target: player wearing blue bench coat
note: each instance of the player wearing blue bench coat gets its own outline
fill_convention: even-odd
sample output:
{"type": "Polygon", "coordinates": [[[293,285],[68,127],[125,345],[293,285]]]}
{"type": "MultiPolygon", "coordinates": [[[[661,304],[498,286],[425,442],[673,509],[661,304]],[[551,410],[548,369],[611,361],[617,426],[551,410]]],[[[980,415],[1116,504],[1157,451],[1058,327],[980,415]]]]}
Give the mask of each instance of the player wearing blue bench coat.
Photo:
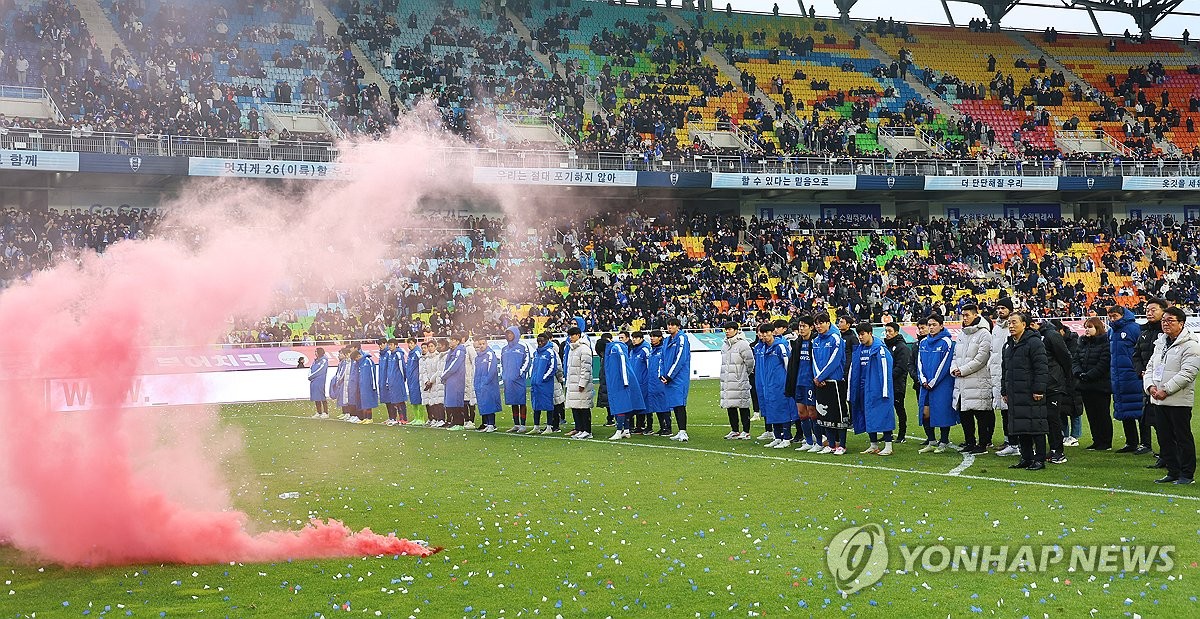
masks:
{"type": "Polygon", "coordinates": [[[328,362],[323,348],[318,347],[315,352],[315,357],[308,376],[309,386],[309,399],[314,403],[316,410],[313,418],[328,418],[328,406],[326,389],[328,362]]]}
{"type": "Polygon", "coordinates": [[[392,425],[407,424],[408,379],[405,373],[404,354],[399,348],[399,339],[392,338],[387,341],[387,384],[381,387],[381,399],[388,409],[389,421],[392,425]]]}
{"type": "Polygon", "coordinates": [[[444,404],[451,430],[461,430],[465,422],[466,402],[466,349],[462,343],[465,338],[459,335],[450,335],[448,338],[450,347],[440,379],[445,388],[444,399],[444,404]]]}
{"type": "MultiPolygon", "coordinates": [[[[629,344],[631,365],[640,387],[644,406],[648,402],[649,378],[649,358],[651,351],[651,346],[645,339],[645,334],[640,331],[634,331],[631,335],[629,344]]],[[[646,405],[642,410],[636,412],[632,434],[652,434],[652,413],[646,405]]]]}
{"type": "Polygon", "coordinates": [[[670,437],[672,428],[670,407],[668,403],[666,392],[666,384],[661,380],[654,379],[663,375],[665,359],[665,347],[663,333],[659,330],[652,330],[650,334],[651,351],[648,357],[648,380],[649,384],[645,401],[648,411],[656,415],[659,423],[658,435],[670,437]]]}
{"type": "Polygon", "coordinates": [[[949,448],[949,427],[959,424],[959,415],[953,404],[954,377],[950,374],[954,351],[954,343],[949,332],[944,329],[942,316],[934,314],[925,319],[929,332],[918,346],[917,371],[921,387],[918,397],[918,410],[922,415],[922,421],[927,437],[925,444],[917,453],[944,452],[949,448]],[[940,438],[935,438],[934,427],[940,431],[940,438]]]}
{"type": "Polygon", "coordinates": [[[854,328],[860,345],[856,349],[855,359],[850,368],[849,382],[849,396],[855,433],[868,433],[870,444],[863,454],[891,455],[893,436],[896,426],[893,402],[895,386],[893,382],[893,360],[890,352],[881,338],[875,338],[871,323],[861,323],[854,328]],[[884,448],[879,448],[879,433],[883,434],[884,448]]]}
{"type": "Polygon", "coordinates": [[[549,418],[549,424],[551,428],[557,430],[558,426],[552,414],[554,407],[554,388],[557,380],[556,375],[560,368],[560,363],[556,347],[550,340],[549,335],[543,332],[537,335],[538,349],[534,355],[530,380],[531,384],[530,394],[531,404],[536,416],[541,412],[546,412],[549,418]]]}
{"type": "Polygon", "coordinates": [[[408,350],[403,352],[402,362],[403,372],[405,376],[405,384],[408,397],[408,404],[412,406],[412,422],[420,423],[425,420],[420,372],[420,363],[423,351],[414,337],[406,340],[408,350]]]}
{"type": "Polygon", "coordinates": [[[512,408],[513,427],[525,427],[527,420],[527,401],[528,379],[532,371],[532,363],[533,355],[528,346],[521,342],[521,333],[519,327],[513,326],[507,329],[504,335],[507,342],[500,352],[501,370],[504,389],[504,402],[512,408]]]}
{"type": "Polygon", "coordinates": [[[474,340],[475,357],[474,364],[473,383],[478,411],[482,417],[483,424],[478,431],[483,432],[495,432],[495,416],[502,409],[500,384],[501,366],[501,357],[489,345],[485,337],[477,336],[474,340]]]}
{"type": "Polygon", "coordinates": [[[618,440],[629,436],[628,415],[645,409],[644,397],[629,355],[628,344],[630,337],[628,332],[620,332],[616,340],[608,345],[605,355],[605,379],[607,387],[609,410],[615,417],[617,432],[610,440],[618,440]]]}
{"type": "Polygon", "coordinates": [[[759,396],[760,408],[766,422],[771,428],[774,439],[765,446],[780,449],[790,446],[792,438],[791,425],[798,417],[795,400],[786,395],[787,377],[787,361],[790,356],[790,348],[786,340],[774,334],[775,328],[773,323],[764,323],[757,328],[759,342],[753,351],[755,355],[755,381],[759,396]]]}
{"type": "Polygon", "coordinates": [[[376,364],[371,354],[362,350],[357,351],[359,357],[356,363],[358,370],[358,381],[359,387],[358,391],[360,416],[365,424],[372,421],[373,409],[379,405],[379,387],[377,383],[376,364]]]}
{"type": "Polygon", "coordinates": [[[664,342],[664,367],[659,376],[666,388],[666,403],[674,413],[680,431],[670,438],[683,442],[688,441],[687,428],[687,413],[686,406],[690,388],[691,375],[690,368],[690,341],[686,333],[682,331],[681,321],[674,316],[667,320],[667,328],[669,335],[664,342]]]}
{"type": "Polygon", "coordinates": [[[839,331],[831,328],[830,320],[827,313],[818,313],[814,321],[818,335],[812,341],[812,352],[816,407],[819,418],[819,424],[825,428],[828,443],[819,453],[833,453],[841,455],[845,453],[846,430],[850,427],[850,414],[848,408],[845,365],[846,358],[845,345],[839,331]]]}

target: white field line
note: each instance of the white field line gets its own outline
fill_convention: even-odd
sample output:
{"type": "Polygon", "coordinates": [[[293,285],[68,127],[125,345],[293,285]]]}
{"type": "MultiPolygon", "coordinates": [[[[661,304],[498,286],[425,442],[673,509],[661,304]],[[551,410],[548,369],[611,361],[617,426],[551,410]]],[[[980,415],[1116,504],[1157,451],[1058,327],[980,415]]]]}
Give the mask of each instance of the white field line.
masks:
{"type": "MultiPolygon", "coordinates": [[[[774,455],[732,452],[676,445],[640,443],[629,440],[611,441],[603,439],[576,440],[565,436],[512,434],[496,431],[495,435],[514,436],[528,439],[555,440],[596,445],[606,445],[669,450],[714,455],[723,457],[766,460],[865,470],[882,471],[904,474],[962,479],[1051,488],[1122,494],[1200,502],[1200,495],[1193,496],[1109,487],[1067,484],[1038,481],[1030,479],[1014,479],[961,474],[968,464],[966,455],[963,463],[950,472],[924,471],[892,467],[823,460],[814,460],[774,455]]],[[[251,418],[274,417],[298,420],[314,420],[306,416],[268,414],[233,416],[228,418],[251,418]]],[[[421,429],[435,429],[421,426],[406,426],[421,429]]],[[[336,421],[336,419],[316,420],[325,422],[336,421]]],[[[974,462],[973,455],[968,454],[974,462]]]]}

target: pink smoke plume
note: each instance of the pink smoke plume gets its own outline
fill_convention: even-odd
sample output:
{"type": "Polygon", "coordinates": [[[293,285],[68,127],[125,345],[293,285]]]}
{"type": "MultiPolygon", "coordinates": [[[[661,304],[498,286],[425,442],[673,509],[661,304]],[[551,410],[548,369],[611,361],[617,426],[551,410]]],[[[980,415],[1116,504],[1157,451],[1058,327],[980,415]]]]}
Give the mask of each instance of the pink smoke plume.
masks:
{"type": "Polygon", "coordinates": [[[36,558],[71,565],[106,565],[147,562],[208,563],[390,554],[429,555],[437,549],[365,530],[355,533],[338,521],[313,522],[299,531],[249,532],[250,518],[233,508],[221,462],[237,455],[241,441],[219,422],[215,406],[168,410],[122,407],[151,345],[203,345],[218,342],[233,318],[270,315],[280,288],[358,284],[387,272],[381,259],[421,248],[399,248],[388,242],[387,231],[412,220],[424,197],[462,190],[461,176],[442,180],[429,173],[437,142],[420,131],[409,131],[380,142],[358,145],[345,159],[356,168],[352,181],[280,188],[220,181],[188,188],[171,210],[173,232],[155,240],[117,243],[102,255],[84,254],[77,263],[62,264],[0,294],[0,321],[7,333],[0,341],[0,506],[0,539],[36,558]],[[91,387],[92,410],[78,413],[53,412],[47,400],[47,380],[82,379],[91,387]]]}

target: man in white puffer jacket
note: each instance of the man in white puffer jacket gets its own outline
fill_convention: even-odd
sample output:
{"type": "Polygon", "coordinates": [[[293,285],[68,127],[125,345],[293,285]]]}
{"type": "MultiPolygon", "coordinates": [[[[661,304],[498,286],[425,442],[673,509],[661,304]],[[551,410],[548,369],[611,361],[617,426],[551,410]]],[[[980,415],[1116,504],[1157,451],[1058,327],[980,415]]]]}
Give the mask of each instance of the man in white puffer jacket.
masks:
{"type": "Polygon", "coordinates": [[[1003,444],[994,452],[999,456],[1006,456],[1017,455],[1019,451],[1014,440],[1010,440],[1008,435],[1009,423],[1008,407],[1001,395],[1002,375],[1002,352],[1010,336],[1008,328],[1008,319],[1014,309],[1011,298],[1005,297],[998,301],[995,308],[996,318],[992,327],[991,338],[991,349],[993,353],[988,361],[992,383],[992,409],[1001,411],[1002,421],[1001,435],[1004,439],[1003,444]]]}
{"type": "Polygon", "coordinates": [[[962,334],[955,346],[950,375],[955,377],[953,397],[954,407],[958,410],[965,436],[964,453],[982,454],[987,452],[986,446],[994,430],[995,416],[993,405],[993,384],[989,362],[992,356],[992,336],[989,323],[980,315],[978,306],[971,304],[962,307],[962,334]],[[978,427],[978,441],[975,435],[978,427]]]}
{"type": "Polygon", "coordinates": [[[1163,333],[1159,335],[1143,377],[1144,392],[1149,396],[1148,408],[1152,408],[1159,436],[1161,457],[1168,473],[1156,483],[1193,484],[1196,468],[1196,444],[1191,427],[1192,411],[1195,399],[1195,385],[1200,369],[1200,338],[1186,328],[1187,313],[1178,307],[1171,307],[1165,310],[1161,323],[1163,333]]]}

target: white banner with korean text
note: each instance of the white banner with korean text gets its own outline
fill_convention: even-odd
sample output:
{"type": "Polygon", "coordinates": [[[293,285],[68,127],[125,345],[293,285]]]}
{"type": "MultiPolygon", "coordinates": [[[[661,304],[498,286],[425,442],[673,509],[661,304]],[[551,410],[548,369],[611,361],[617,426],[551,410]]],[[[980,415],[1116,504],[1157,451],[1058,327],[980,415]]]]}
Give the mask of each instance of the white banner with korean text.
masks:
{"type": "Polygon", "coordinates": [[[854,190],[857,186],[857,176],[853,175],[774,174],[740,173],[712,173],[712,188],[771,189],[828,190],[854,190]]]}
{"type": "Polygon", "coordinates": [[[558,168],[519,168],[497,167],[475,167],[473,181],[478,184],[519,184],[532,185],[633,187],[637,185],[637,171],[616,171],[558,168]]]}

